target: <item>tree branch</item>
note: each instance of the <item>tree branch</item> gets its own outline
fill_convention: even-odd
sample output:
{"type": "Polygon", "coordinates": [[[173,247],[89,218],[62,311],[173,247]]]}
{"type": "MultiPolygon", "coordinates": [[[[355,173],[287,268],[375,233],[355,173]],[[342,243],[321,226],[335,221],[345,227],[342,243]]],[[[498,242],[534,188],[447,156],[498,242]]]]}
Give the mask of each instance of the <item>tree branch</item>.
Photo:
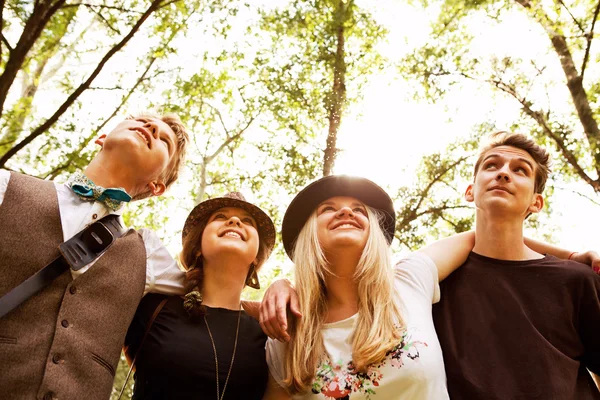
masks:
{"type": "Polygon", "coordinates": [[[414,209],[415,214],[420,207],[422,203],[428,195],[430,191],[434,184],[440,181],[444,175],[461,163],[465,161],[469,156],[465,156],[460,158],[456,161],[449,165],[444,169],[436,176],[432,179],[426,187],[421,193],[420,199],[417,205],[414,209]]]}
{"type": "Polygon", "coordinates": [[[4,71],[0,77],[0,115],[1,117],[8,92],[14,81],[25,60],[27,55],[39,37],[51,18],[64,3],[67,0],[57,0],[54,4],[46,3],[36,4],[25,24],[22,34],[10,55],[4,67],[4,71]]]}
{"type": "Polygon", "coordinates": [[[419,199],[416,205],[410,208],[410,213],[403,218],[397,220],[397,230],[403,231],[408,224],[413,221],[426,212],[418,213],[418,211],[422,204],[425,199],[428,198],[428,195],[432,187],[437,183],[441,181],[444,175],[461,163],[468,159],[468,155],[460,158],[456,161],[452,163],[442,170],[435,176],[433,178],[424,189],[420,191],[419,195],[419,199]]]}
{"type": "Polygon", "coordinates": [[[436,38],[440,38],[446,31],[448,27],[450,27],[451,23],[456,21],[459,19],[457,18],[460,13],[464,11],[463,9],[457,7],[457,9],[453,12],[454,13],[447,18],[446,18],[444,22],[441,22],[443,26],[442,27],[435,37],[436,38]]]}
{"type": "Polygon", "coordinates": [[[122,33],[117,29],[118,28],[113,27],[105,17],[98,11],[90,7],[89,7],[93,13],[97,15],[104,23],[108,28],[119,35],[122,33]]]}
{"type": "Polygon", "coordinates": [[[85,82],[80,85],[67,99],[52,116],[25,138],[0,158],[0,168],[2,168],[10,158],[34,139],[42,134],[56,122],[60,117],[90,85],[113,55],[123,48],[128,41],[132,38],[151,14],[155,12],[160,3],[160,0],[154,0],[144,14],[140,18],[125,37],[104,56],[96,68],[85,82]]]}
{"type": "Polygon", "coordinates": [[[207,102],[203,101],[202,104],[204,104],[208,106],[216,113],[219,120],[225,133],[228,137],[230,136],[230,132],[227,128],[224,121],[223,117],[220,111],[214,106],[207,102]]]}
{"type": "Polygon", "coordinates": [[[569,9],[564,3],[563,0],[559,0],[559,2],[565,9],[569,14],[575,23],[581,31],[581,32],[585,34],[585,30],[584,29],[580,23],[574,16],[569,9]]]}
{"type": "Polygon", "coordinates": [[[593,187],[595,191],[600,191],[600,181],[593,180],[584,170],[579,164],[574,154],[570,151],[562,138],[551,129],[542,113],[538,111],[533,110],[529,101],[519,96],[513,88],[501,81],[492,81],[499,89],[510,95],[520,103],[523,111],[539,125],[548,137],[550,137],[556,144],[559,150],[578,175],[587,183],[593,187]]]}
{"type": "Polygon", "coordinates": [[[14,51],[12,47],[6,38],[2,33],[0,33],[1,39],[2,41],[9,51],[11,54],[14,51]]]}
{"type": "MultiPolygon", "coordinates": [[[[452,226],[455,231],[458,229],[458,224],[453,221],[452,221],[444,216],[442,213],[439,217],[440,218],[444,221],[452,226]]],[[[466,209],[466,206],[465,207],[466,209]]]]}
{"type": "Polygon", "coordinates": [[[589,33],[586,34],[587,42],[584,58],[582,63],[581,72],[581,78],[583,79],[586,67],[589,57],[590,50],[593,38],[594,30],[596,21],[598,16],[600,12],[600,0],[597,5],[595,10],[593,19],[589,33]]]}
{"type": "Polygon", "coordinates": [[[90,8],[110,9],[126,13],[134,13],[141,14],[144,12],[142,11],[134,10],[125,8],[123,7],[104,5],[95,4],[83,3],[75,3],[73,4],[69,4],[62,7],[64,9],[74,7],[84,6],[90,8]]]}
{"type": "Polygon", "coordinates": [[[205,157],[205,160],[207,160],[207,163],[211,161],[226,147],[231,143],[239,138],[248,128],[254,120],[255,118],[256,117],[252,116],[247,123],[245,127],[241,128],[236,134],[232,136],[228,136],[228,138],[222,143],[221,144],[218,149],[209,156],[205,157]]]}
{"type": "Polygon", "coordinates": [[[346,52],[346,35],[345,24],[350,17],[352,10],[351,5],[345,5],[345,2],[339,1],[335,11],[335,37],[336,49],[333,61],[333,79],[331,92],[325,97],[326,108],[328,112],[328,135],[326,139],[326,146],[323,152],[323,176],[328,176],[332,174],[338,152],[337,143],[337,137],[341,122],[347,97],[346,86],[346,79],[347,67],[345,58],[346,52]]]}
{"type": "Polygon", "coordinates": [[[125,89],[121,86],[111,87],[101,87],[91,86],[87,89],[90,90],[105,90],[109,91],[118,90],[123,90],[125,89]]]}
{"type": "Polygon", "coordinates": [[[89,136],[82,142],[78,148],[67,155],[67,160],[62,164],[52,170],[45,175],[44,179],[54,179],[60,172],[68,167],[74,157],[82,152],[82,151],[91,141],[105,126],[113,118],[119,113],[122,108],[128,101],[131,96],[142,82],[146,80],[146,76],[152,67],[156,60],[156,58],[152,58],[143,73],[129,90],[127,94],[122,98],[119,104],[107,118],[95,128],[89,136]]]}
{"type": "Polygon", "coordinates": [[[170,5],[171,4],[177,3],[178,2],[182,0],[170,0],[172,1],[167,1],[167,2],[159,6],[158,8],[161,9],[170,5]]]}
{"type": "Polygon", "coordinates": [[[588,200],[594,204],[598,206],[600,206],[600,202],[580,192],[562,187],[558,186],[555,186],[556,189],[564,190],[565,191],[569,191],[575,194],[588,200]]]}
{"type": "MultiPolygon", "coordinates": [[[[52,170],[45,175],[44,179],[54,179],[59,173],[70,165],[72,159],[82,151],[97,134],[99,132],[104,128],[107,123],[119,113],[122,108],[129,100],[132,95],[143,82],[157,76],[164,71],[159,71],[151,76],[149,78],[148,74],[157,59],[156,57],[151,57],[144,71],[133,86],[129,89],[127,94],[123,96],[120,103],[113,111],[109,117],[105,118],[103,122],[99,124],[82,144],[80,144],[79,148],[67,155],[67,161],[52,170]]],[[[176,36],[179,31],[187,22],[196,11],[194,9],[181,24],[179,24],[177,29],[173,29],[170,36],[165,41],[162,46],[166,48],[176,36]]]]}
{"type": "MultiPolygon", "coordinates": [[[[2,35],[2,42],[3,42],[7,45],[10,54],[11,50],[10,46],[7,41],[2,32],[4,28],[4,22],[3,15],[4,17],[3,11],[4,13],[5,0],[0,0],[0,35],[2,35]]],[[[0,63],[2,59],[2,45],[0,42],[0,63]]]]}

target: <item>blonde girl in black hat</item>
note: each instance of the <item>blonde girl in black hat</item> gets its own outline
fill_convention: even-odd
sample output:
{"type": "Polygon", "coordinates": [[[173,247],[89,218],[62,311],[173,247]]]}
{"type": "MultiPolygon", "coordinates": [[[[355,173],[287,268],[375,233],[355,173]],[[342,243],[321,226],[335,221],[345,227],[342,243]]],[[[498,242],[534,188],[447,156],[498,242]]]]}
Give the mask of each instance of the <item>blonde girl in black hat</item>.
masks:
{"type": "Polygon", "coordinates": [[[205,201],[196,206],[187,218],[182,234],[183,249],[180,255],[181,264],[187,271],[189,292],[184,298],[155,295],[147,295],[140,305],[128,332],[126,343],[130,356],[137,355],[134,394],[133,399],[260,399],[265,389],[268,375],[265,359],[265,336],[256,320],[249,316],[242,308],[240,298],[244,286],[259,287],[256,271],[263,265],[273,249],[275,238],[275,230],[271,219],[259,208],[245,201],[242,195],[236,192],[205,201]],[[145,338],[144,333],[157,307],[167,299],[155,318],[145,338]]]}
{"type": "Polygon", "coordinates": [[[430,251],[430,255],[418,254],[393,268],[389,247],[395,230],[395,214],[391,199],[381,188],[367,179],[344,176],[330,176],[319,180],[302,190],[293,200],[285,214],[282,233],[285,249],[295,263],[296,286],[302,317],[289,327],[291,339],[287,344],[269,339],[266,354],[271,376],[265,399],[271,399],[361,399],[448,399],[441,349],[435,333],[431,315],[431,306],[439,297],[438,273],[436,263],[442,270],[461,263],[460,254],[466,256],[474,244],[464,235],[445,245],[452,246],[452,253],[443,255],[442,245],[430,251]]]}

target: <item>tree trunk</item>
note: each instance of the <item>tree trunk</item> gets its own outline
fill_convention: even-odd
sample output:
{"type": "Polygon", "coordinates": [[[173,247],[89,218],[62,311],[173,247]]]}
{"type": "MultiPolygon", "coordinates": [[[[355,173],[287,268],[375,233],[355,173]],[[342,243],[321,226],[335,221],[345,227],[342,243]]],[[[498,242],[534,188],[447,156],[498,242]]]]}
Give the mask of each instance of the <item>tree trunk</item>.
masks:
{"type": "Polygon", "coordinates": [[[583,86],[583,79],[578,73],[574,64],[572,56],[568,48],[565,37],[554,33],[550,33],[551,41],[556,52],[559,57],[567,82],[567,86],[571,95],[575,108],[591,149],[595,162],[596,170],[600,176],[600,130],[598,124],[593,115],[586,92],[583,86]]]}
{"type": "Polygon", "coordinates": [[[199,203],[204,200],[207,184],[207,173],[208,161],[206,157],[204,157],[200,166],[200,183],[196,196],[196,204],[199,203]]]}
{"type": "MultiPolygon", "coordinates": [[[[3,14],[5,2],[5,0],[0,0],[0,35],[3,35],[2,30],[3,32],[4,25],[3,14]]],[[[4,42],[0,39],[0,64],[1,64],[3,48],[5,46],[4,42]]],[[[7,48],[7,50],[11,50],[9,49],[7,48]]]]}
{"type": "Polygon", "coordinates": [[[346,5],[344,0],[340,0],[336,12],[336,33],[337,45],[334,63],[334,74],[333,89],[329,96],[328,108],[329,112],[328,118],[329,122],[329,128],[324,155],[323,176],[328,176],[332,174],[335,160],[337,153],[336,143],[346,97],[345,74],[346,76],[345,49],[345,34],[344,27],[348,14],[346,7],[350,10],[351,4],[346,5]]]}

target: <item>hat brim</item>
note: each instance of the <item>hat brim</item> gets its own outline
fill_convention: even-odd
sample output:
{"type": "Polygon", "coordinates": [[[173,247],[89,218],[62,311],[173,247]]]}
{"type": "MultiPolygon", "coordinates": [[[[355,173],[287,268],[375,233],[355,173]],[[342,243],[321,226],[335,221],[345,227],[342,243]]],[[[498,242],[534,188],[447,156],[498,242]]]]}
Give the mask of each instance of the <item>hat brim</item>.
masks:
{"type": "Polygon", "coordinates": [[[332,175],[315,181],[300,191],[292,201],[286,211],[282,225],[282,239],[286,253],[292,258],[293,250],[296,240],[307,220],[318,205],[329,198],[337,196],[346,196],[355,198],[368,206],[381,212],[383,216],[380,225],[389,244],[393,241],[396,218],[392,199],[382,188],[366,178],[343,175],[332,175]]]}
{"type": "Polygon", "coordinates": [[[265,260],[269,257],[274,247],[276,234],[275,228],[272,220],[263,210],[251,203],[233,198],[223,197],[218,197],[212,199],[206,200],[198,204],[190,213],[187,218],[182,231],[182,241],[190,233],[199,222],[207,220],[214,212],[222,208],[229,207],[233,207],[240,208],[250,213],[255,220],[257,225],[257,230],[259,234],[259,240],[263,241],[268,249],[265,260]]]}

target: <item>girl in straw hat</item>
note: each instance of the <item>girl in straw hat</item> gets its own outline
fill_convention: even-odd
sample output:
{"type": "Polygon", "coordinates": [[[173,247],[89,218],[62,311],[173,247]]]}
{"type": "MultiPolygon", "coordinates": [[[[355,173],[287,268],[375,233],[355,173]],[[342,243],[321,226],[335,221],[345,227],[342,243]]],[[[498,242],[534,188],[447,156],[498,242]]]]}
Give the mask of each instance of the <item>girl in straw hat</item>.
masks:
{"type": "Polygon", "coordinates": [[[265,389],[268,375],[265,359],[265,336],[258,323],[242,309],[240,298],[244,285],[259,288],[257,271],[269,257],[275,243],[275,230],[272,221],[260,208],[246,201],[242,195],[234,192],[218,198],[207,200],[197,205],[188,216],[182,234],[183,249],[180,255],[180,262],[186,270],[190,291],[184,298],[149,294],[143,299],[128,332],[126,343],[130,356],[137,355],[134,399],[260,399],[265,389]],[[157,307],[167,299],[155,318],[148,333],[144,333],[157,307]]]}

